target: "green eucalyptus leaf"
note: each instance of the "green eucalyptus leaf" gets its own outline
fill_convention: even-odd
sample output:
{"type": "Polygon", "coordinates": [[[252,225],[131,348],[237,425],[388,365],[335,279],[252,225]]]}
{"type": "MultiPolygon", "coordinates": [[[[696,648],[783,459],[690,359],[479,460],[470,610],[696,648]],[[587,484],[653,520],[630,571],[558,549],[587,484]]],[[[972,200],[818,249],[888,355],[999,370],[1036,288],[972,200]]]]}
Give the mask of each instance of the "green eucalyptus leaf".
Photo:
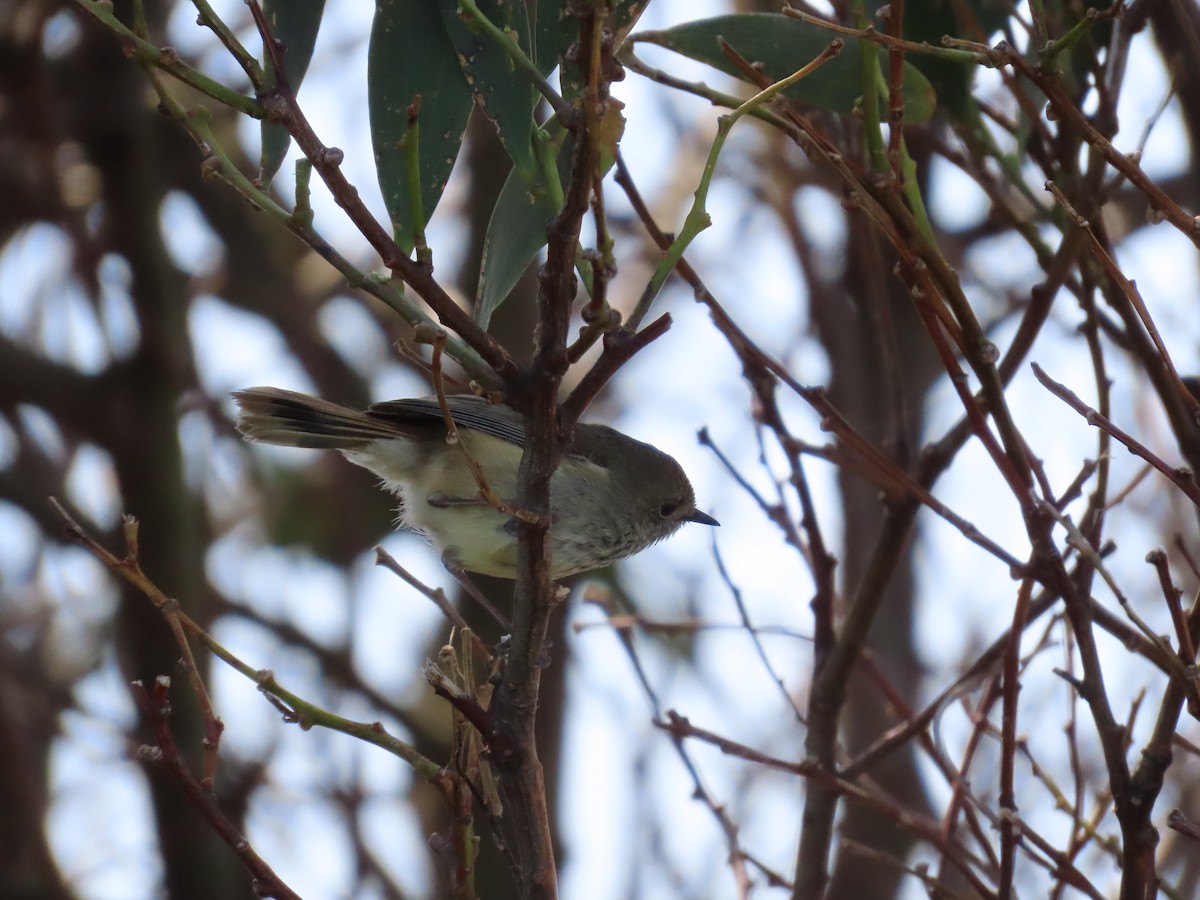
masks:
{"type": "Polygon", "coordinates": [[[432,0],[377,0],[368,53],[368,99],[372,139],[378,180],[397,242],[407,251],[413,247],[416,226],[413,209],[413,193],[402,143],[409,129],[409,106],[420,96],[418,124],[419,191],[423,218],[427,221],[437,205],[458,154],[473,102],[471,91],[458,64],[455,48],[446,32],[439,9],[432,0]]]}
{"type": "MultiPolygon", "coordinates": [[[[515,172],[511,172],[497,199],[485,237],[481,271],[474,315],[479,326],[486,329],[494,312],[508,297],[527,267],[547,241],[547,224],[559,213],[559,207],[544,183],[544,176],[539,179],[539,189],[535,196],[515,172]]],[[[615,163],[617,150],[624,128],[623,104],[612,97],[599,129],[601,173],[605,174],[615,163]]],[[[552,135],[546,152],[557,151],[554,161],[560,185],[567,185],[575,145],[555,119],[546,126],[552,135]]],[[[590,275],[584,264],[579,263],[585,285],[590,289],[590,275]]]]}
{"type": "MultiPolygon", "coordinates": [[[[284,74],[293,92],[298,91],[311,60],[326,0],[264,0],[263,11],[271,34],[283,47],[284,74]]],[[[269,184],[279,169],[290,145],[290,135],[283,125],[263,120],[261,124],[261,139],[260,176],[264,184],[269,184]]],[[[276,76],[270,56],[264,52],[264,64],[269,81],[274,85],[276,76]]]]}
{"type": "Polygon", "coordinates": [[[648,5],[650,0],[613,0],[609,4],[609,26],[614,33],[617,45],[621,43],[635,25],[648,5]]]}
{"type": "MultiPolygon", "coordinates": [[[[536,162],[532,142],[534,123],[533,115],[537,97],[536,90],[525,74],[518,70],[512,58],[487,35],[473,26],[469,19],[459,15],[457,0],[437,0],[446,32],[455,49],[458,62],[482,110],[494,124],[498,134],[517,170],[527,179],[535,178],[536,162]]],[[[490,22],[518,41],[522,51],[531,57],[533,51],[529,20],[523,0],[476,0],[476,6],[490,22]]]]}
{"type": "Polygon", "coordinates": [[[537,0],[533,10],[534,17],[533,28],[534,41],[533,56],[535,64],[543,75],[548,77],[559,63],[562,56],[578,36],[578,20],[567,12],[566,4],[559,0],[537,0]]]}
{"type": "MultiPolygon", "coordinates": [[[[830,33],[783,15],[755,13],[723,16],[691,22],[661,31],[638,32],[633,39],[662,46],[745,80],[741,72],[723,53],[718,38],[723,39],[750,62],[761,64],[766,75],[776,80],[786,77],[813,60],[832,40],[830,33]]],[[[852,111],[863,91],[858,41],[848,40],[839,55],[787,90],[785,96],[814,108],[843,113],[852,111]]],[[[907,62],[904,73],[905,120],[913,124],[930,119],[936,105],[936,95],[928,79],[907,62]]]]}
{"type": "MultiPolygon", "coordinates": [[[[510,173],[497,198],[485,236],[474,316],[477,324],[486,329],[494,312],[508,297],[527,267],[547,241],[547,225],[560,210],[547,191],[532,192],[515,170],[510,173]]],[[[567,138],[560,143],[555,163],[563,184],[568,176],[573,143],[567,138]]],[[[555,124],[554,129],[561,135],[561,128],[555,124]]]]}
{"type": "Polygon", "coordinates": [[[478,292],[474,313],[477,324],[486,329],[493,314],[507,298],[538,251],[547,243],[546,226],[558,212],[544,195],[534,197],[514,170],[509,175],[497,199],[485,237],[478,292]]]}

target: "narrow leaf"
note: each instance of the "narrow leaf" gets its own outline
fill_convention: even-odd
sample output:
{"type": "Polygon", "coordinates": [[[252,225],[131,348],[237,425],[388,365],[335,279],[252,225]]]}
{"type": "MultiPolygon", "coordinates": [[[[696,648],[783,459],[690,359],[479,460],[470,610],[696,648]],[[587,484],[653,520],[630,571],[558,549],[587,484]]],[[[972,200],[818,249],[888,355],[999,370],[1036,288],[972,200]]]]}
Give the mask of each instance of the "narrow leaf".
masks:
{"type": "MultiPolygon", "coordinates": [[[[543,188],[534,194],[514,169],[509,175],[498,196],[485,236],[474,316],[477,323],[486,329],[495,310],[506,300],[527,267],[547,241],[547,225],[559,212],[557,202],[552,200],[550,191],[543,188]]],[[[556,120],[551,120],[546,126],[552,137],[546,152],[555,153],[554,162],[561,185],[569,176],[573,141],[556,120]]],[[[538,183],[545,183],[546,175],[539,174],[538,183]]]]}
{"type": "Polygon", "coordinates": [[[547,242],[546,226],[558,212],[543,194],[539,200],[533,196],[514,169],[509,175],[497,199],[485,236],[478,293],[474,314],[477,324],[486,329],[494,312],[507,298],[536,254],[547,242]]]}
{"type": "Polygon", "coordinates": [[[377,0],[368,54],[368,98],[372,139],[379,184],[399,246],[411,251],[414,239],[413,188],[406,173],[405,155],[401,143],[408,130],[410,105],[420,96],[419,129],[419,189],[423,218],[428,220],[439,201],[459,151],[472,105],[472,94],[464,78],[438,8],[432,0],[377,0]]]}
{"type": "MultiPolygon", "coordinates": [[[[326,0],[265,0],[262,8],[272,36],[284,47],[284,74],[293,92],[298,91],[311,60],[326,0]]],[[[267,185],[278,171],[290,145],[290,135],[284,126],[264,120],[261,125],[260,178],[267,185]]],[[[275,74],[270,55],[264,52],[264,65],[271,83],[275,82],[275,74]]]]}
{"type": "MultiPolygon", "coordinates": [[[[749,61],[761,64],[765,73],[774,80],[784,78],[813,60],[831,42],[830,34],[784,15],[755,13],[723,16],[686,23],[667,30],[641,32],[634,36],[636,40],[660,45],[744,80],[740,71],[722,52],[718,38],[722,38],[749,61]]],[[[785,92],[786,96],[814,108],[837,112],[851,112],[862,93],[859,43],[848,40],[841,53],[785,92]]],[[[929,81],[912,64],[906,63],[904,75],[905,120],[914,124],[930,119],[936,104],[936,95],[929,81]]]]}
{"type": "MultiPolygon", "coordinates": [[[[508,297],[527,267],[547,241],[546,226],[560,211],[549,198],[550,192],[543,189],[536,198],[514,171],[509,176],[499,195],[486,231],[475,313],[476,322],[486,329],[494,312],[508,297]]],[[[601,174],[605,174],[615,164],[617,148],[624,129],[623,104],[611,97],[599,129],[601,174]]],[[[555,120],[547,125],[560,143],[555,162],[561,184],[565,184],[570,174],[570,166],[574,145],[555,120]]],[[[586,272],[582,272],[586,284],[590,284],[586,272]]]]}
{"type": "MultiPolygon", "coordinates": [[[[535,177],[536,161],[532,145],[534,123],[533,116],[537,95],[535,88],[525,75],[517,69],[513,59],[487,35],[470,27],[470,23],[459,16],[457,0],[438,0],[444,27],[456,52],[458,62],[482,110],[494,124],[498,134],[517,170],[528,179],[535,177]]],[[[528,17],[523,0],[476,0],[476,5],[487,19],[517,41],[526,55],[532,56],[533,49],[528,17]]]]}
{"type": "Polygon", "coordinates": [[[541,73],[548,77],[555,67],[559,65],[561,57],[578,37],[578,20],[567,12],[566,5],[559,0],[537,0],[534,10],[535,20],[533,24],[534,42],[534,61],[541,73]]]}

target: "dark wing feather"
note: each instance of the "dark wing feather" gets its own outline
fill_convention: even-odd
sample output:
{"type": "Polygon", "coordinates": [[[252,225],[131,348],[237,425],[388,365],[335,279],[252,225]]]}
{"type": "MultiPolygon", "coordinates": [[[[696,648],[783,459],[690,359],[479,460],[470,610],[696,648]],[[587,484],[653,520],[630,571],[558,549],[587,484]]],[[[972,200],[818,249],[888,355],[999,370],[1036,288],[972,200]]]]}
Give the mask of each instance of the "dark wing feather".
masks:
{"type": "MultiPolygon", "coordinates": [[[[525,431],[522,417],[509,407],[489,403],[486,399],[470,395],[447,396],[447,403],[456,424],[461,428],[469,428],[523,447],[525,440],[525,431]]],[[[412,398],[375,403],[367,409],[367,415],[399,428],[412,427],[434,428],[440,425],[444,428],[444,418],[437,398],[412,398]]]]}

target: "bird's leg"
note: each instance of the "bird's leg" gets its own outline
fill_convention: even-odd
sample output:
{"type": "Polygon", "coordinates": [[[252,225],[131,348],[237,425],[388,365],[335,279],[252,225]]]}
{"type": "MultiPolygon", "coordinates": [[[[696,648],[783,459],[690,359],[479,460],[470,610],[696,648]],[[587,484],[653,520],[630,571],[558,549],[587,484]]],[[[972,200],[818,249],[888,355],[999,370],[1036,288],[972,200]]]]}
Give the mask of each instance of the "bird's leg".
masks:
{"type": "Polygon", "coordinates": [[[485,506],[490,504],[483,497],[454,497],[441,492],[433,492],[426,497],[426,502],[431,506],[437,508],[449,508],[461,506],[485,506]]]}

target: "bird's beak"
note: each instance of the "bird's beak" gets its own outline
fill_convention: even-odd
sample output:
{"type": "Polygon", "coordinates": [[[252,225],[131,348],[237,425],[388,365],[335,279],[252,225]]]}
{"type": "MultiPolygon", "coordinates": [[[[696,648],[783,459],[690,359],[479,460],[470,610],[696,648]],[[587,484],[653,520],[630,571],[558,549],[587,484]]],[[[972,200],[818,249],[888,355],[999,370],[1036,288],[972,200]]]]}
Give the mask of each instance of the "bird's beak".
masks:
{"type": "Polygon", "coordinates": [[[687,521],[712,526],[719,526],[720,524],[715,518],[699,510],[696,510],[687,517],[687,521]]]}

